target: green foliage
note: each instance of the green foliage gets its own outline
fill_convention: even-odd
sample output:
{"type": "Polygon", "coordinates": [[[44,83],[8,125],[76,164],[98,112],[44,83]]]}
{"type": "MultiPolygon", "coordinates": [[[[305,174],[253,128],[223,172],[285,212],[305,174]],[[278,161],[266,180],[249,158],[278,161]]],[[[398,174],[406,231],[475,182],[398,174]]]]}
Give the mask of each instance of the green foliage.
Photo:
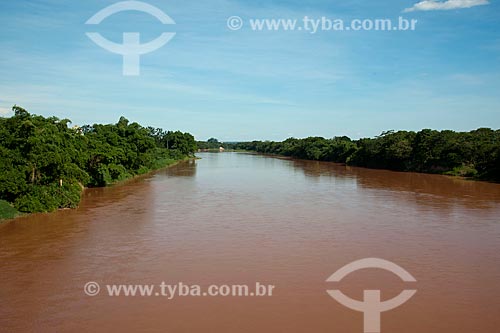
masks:
{"type": "Polygon", "coordinates": [[[388,131],[375,138],[367,138],[353,141],[346,137],[338,137],[331,139],[312,137],[301,139],[290,138],[282,142],[256,141],[235,144],[234,148],[254,151],[269,154],[275,154],[310,160],[330,161],[363,167],[387,169],[401,171],[412,171],[430,173],[440,173],[496,181],[500,181],[500,130],[494,130],[483,128],[471,132],[437,131],[426,129],[418,132],[398,131],[388,131]]]}
{"type": "Polygon", "coordinates": [[[0,220],[5,219],[11,219],[15,217],[20,213],[6,201],[4,200],[0,200],[0,220]]]}
{"type": "Polygon", "coordinates": [[[188,133],[183,133],[179,131],[174,132],[168,131],[162,140],[164,142],[164,146],[169,149],[176,150],[183,155],[188,155],[196,151],[197,149],[196,141],[192,135],[188,133]]]}
{"type": "Polygon", "coordinates": [[[122,116],[116,125],[87,125],[80,128],[68,128],[69,119],[60,120],[54,117],[47,118],[30,114],[19,106],[13,106],[14,116],[10,118],[0,118],[0,199],[13,203],[18,210],[24,212],[41,212],[50,211],[60,208],[74,208],[79,204],[82,186],[105,186],[139,174],[143,174],[162,166],[170,164],[172,160],[177,160],[193,154],[196,149],[196,143],[193,136],[188,133],[174,132],[166,132],[161,129],[145,128],[136,123],[131,123],[122,116]]]}
{"type": "Polygon", "coordinates": [[[59,184],[41,185],[29,185],[28,190],[15,200],[14,204],[17,209],[22,212],[41,212],[52,211],[61,208],[73,208],[77,207],[80,200],[81,188],[77,183],[64,183],[61,187],[59,184]]]}
{"type": "Polygon", "coordinates": [[[287,156],[295,158],[345,163],[348,158],[355,152],[357,148],[356,144],[346,137],[336,137],[332,139],[327,139],[320,137],[311,137],[304,139],[290,138],[282,142],[277,142],[265,141],[267,142],[256,141],[244,143],[239,143],[234,146],[235,149],[251,150],[267,154],[275,154],[287,156]]]}
{"type": "Polygon", "coordinates": [[[218,141],[219,140],[215,138],[211,138],[206,141],[207,142],[202,141],[198,141],[197,143],[197,147],[200,149],[205,150],[213,150],[217,149],[217,150],[222,146],[224,146],[224,144],[218,141]]]}

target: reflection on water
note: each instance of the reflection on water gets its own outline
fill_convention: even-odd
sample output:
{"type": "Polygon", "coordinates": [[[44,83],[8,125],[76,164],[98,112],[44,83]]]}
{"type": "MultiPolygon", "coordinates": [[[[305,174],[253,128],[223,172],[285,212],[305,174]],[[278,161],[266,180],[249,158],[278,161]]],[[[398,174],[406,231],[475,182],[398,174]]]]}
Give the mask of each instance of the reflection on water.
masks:
{"type": "MultiPolygon", "coordinates": [[[[0,331],[94,332],[121,331],[182,332],[203,331],[236,332],[362,332],[362,314],[343,308],[324,292],[333,286],[324,281],[338,268],[354,260],[366,257],[380,257],[398,263],[417,278],[417,295],[405,305],[382,315],[382,332],[495,332],[499,326],[500,263],[500,185],[466,181],[448,177],[355,168],[329,163],[281,159],[248,154],[225,153],[215,154],[205,153],[200,160],[192,160],[115,187],[86,190],[80,209],[28,216],[0,226],[0,331]],[[252,285],[257,281],[276,285],[275,296],[268,298],[180,298],[172,300],[152,297],[85,297],[82,288],[87,281],[112,284],[178,282],[206,285],[231,283],[252,285]]],[[[361,299],[363,289],[381,289],[383,298],[391,298],[407,286],[389,274],[368,271],[354,274],[338,286],[351,297],[361,299]]]]}
{"type": "Polygon", "coordinates": [[[392,191],[398,192],[395,197],[406,191],[417,203],[425,205],[434,205],[439,204],[443,207],[459,203],[475,209],[494,208],[500,200],[499,185],[490,183],[465,180],[455,177],[448,177],[437,175],[379,170],[352,167],[325,162],[293,160],[294,169],[303,171],[306,176],[316,178],[321,182],[325,178],[345,179],[358,186],[368,189],[392,191]]]}

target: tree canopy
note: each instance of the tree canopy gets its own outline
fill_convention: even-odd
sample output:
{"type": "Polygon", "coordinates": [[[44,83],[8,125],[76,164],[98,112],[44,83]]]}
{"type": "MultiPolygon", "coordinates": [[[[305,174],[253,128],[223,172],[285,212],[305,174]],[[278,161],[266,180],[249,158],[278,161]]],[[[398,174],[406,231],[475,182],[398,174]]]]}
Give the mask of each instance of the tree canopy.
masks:
{"type": "Polygon", "coordinates": [[[78,206],[81,190],[85,186],[103,186],[168,165],[175,161],[191,155],[196,151],[196,143],[193,136],[188,133],[165,131],[159,128],[143,127],[137,123],[131,123],[125,117],[121,117],[117,123],[108,125],[96,124],[70,128],[70,120],[32,115],[20,106],[13,106],[14,116],[7,118],[0,117],[0,199],[12,203],[17,210],[24,212],[42,212],[78,206]]]}
{"type": "Polygon", "coordinates": [[[411,171],[429,173],[437,173],[462,176],[493,181],[500,181],[500,130],[494,130],[487,128],[482,128],[469,132],[439,131],[427,129],[418,132],[404,131],[388,131],[375,138],[366,138],[358,140],[352,140],[347,137],[336,137],[332,139],[327,139],[320,137],[311,137],[303,139],[290,138],[282,142],[262,141],[245,142],[236,144],[233,148],[249,150],[269,154],[275,154],[310,160],[329,161],[364,167],[386,169],[400,171],[411,171]]]}

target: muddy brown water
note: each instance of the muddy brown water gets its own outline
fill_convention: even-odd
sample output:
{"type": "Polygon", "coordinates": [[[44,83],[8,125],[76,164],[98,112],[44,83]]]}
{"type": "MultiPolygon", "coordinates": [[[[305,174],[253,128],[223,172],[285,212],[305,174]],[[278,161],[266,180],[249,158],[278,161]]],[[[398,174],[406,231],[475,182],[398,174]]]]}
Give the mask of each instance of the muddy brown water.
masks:
{"type": "Polygon", "coordinates": [[[500,185],[468,181],[442,176],[352,168],[330,163],[291,160],[237,153],[203,153],[200,160],[190,161],[116,187],[87,190],[79,209],[28,216],[0,225],[0,332],[250,332],[363,332],[363,314],[342,306],[325,292],[336,288],[353,298],[361,300],[365,289],[381,290],[383,300],[392,298],[405,289],[417,289],[415,296],[402,306],[382,314],[382,332],[488,332],[500,332],[500,185]],[[188,285],[272,284],[275,288],[272,296],[266,297],[145,297],[107,296],[105,286],[109,284],[159,284],[163,281],[168,284],[182,283],[188,285]],[[339,283],[325,282],[333,272],[352,261],[370,257],[382,258],[399,264],[418,280],[410,286],[388,271],[367,269],[352,273],[339,283]],[[84,293],[84,285],[91,280],[101,284],[100,294],[91,298],[84,293]]]}

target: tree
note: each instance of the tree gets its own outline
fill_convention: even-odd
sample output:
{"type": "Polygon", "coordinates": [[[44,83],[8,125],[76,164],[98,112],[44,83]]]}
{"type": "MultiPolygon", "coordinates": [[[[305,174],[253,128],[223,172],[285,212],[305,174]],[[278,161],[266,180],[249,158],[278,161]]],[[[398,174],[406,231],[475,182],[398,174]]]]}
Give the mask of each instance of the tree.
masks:
{"type": "Polygon", "coordinates": [[[29,114],[24,108],[13,106],[14,116],[9,118],[0,118],[0,199],[13,203],[18,210],[26,212],[50,211],[59,208],[78,206],[82,186],[103,186],[168,165],[174,161],[193,154],[196,148],[193,136],[188,133],[175,132],[175,150],[167,150],[163,144],[166,134],[162,129],[145,128],[136,123],[131,123],[123,116],[116,124],[104,125],[97,124],[83,126],[79,132],[69,128],[70,119],[47,118],[29,114]]]}

